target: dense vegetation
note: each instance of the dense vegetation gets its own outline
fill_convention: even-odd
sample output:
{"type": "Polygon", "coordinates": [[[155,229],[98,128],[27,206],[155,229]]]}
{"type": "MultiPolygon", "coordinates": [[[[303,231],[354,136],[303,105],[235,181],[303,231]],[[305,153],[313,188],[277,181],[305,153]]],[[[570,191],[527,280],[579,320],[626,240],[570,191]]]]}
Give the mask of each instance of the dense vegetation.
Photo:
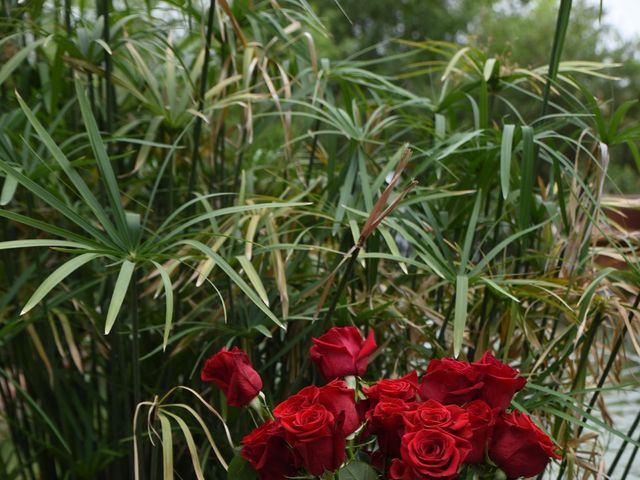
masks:
{"type": "MultiPolygon", "coordinates": [[[[210,409],[220,412],[237,440],[252,427],[197,377],[204,359],[224,345],[240,345],[261,369],[265,395],[274,402],[316,379],[308,359],[309,339],[335,324],[373,328],[381,348],[369,368],[383,376],[425,367],[422,359],[454,355],[476,360],[488,349],[523,372],[530,382],[513,405],[537,411],[564,454],[546,478],[582,478],[600,471],[606,436],[617,436],[634,449],[640,444],[610,422],[602,391],[638,387],[627,372],[640,348],[637,343],[639,275],[632,236],[603,215],[603,190],[613,150],[634,159],[640,128],[626,117],[634,103],[603,97],[598,85],[612,81],[606,64],[592,61],[562,61],[572,2],[562,0],[545,62],[534,65],[490,53],[483,42],[460,44],[410,35],[375,55],[356,55],[328,47],[328,27],[305,0],[189,2],[19,2],[3,1],[0,80],[1,261],[0,266],[0,477],[10,479],[129,479],[137,463],[140,478],[159,479],[164,465],[159,439],[173,437],[173,469],[182,479],[201,468],[206,478],[225,478],[214,451],[228,461],[233,455],[222,424],[210,409]],[[606,269],[594,261],[597,253],[617,261],[606,269]],[[157,419],[159,410],[171,419],[169,436],[157,419]],[[397,168],[401,172],[388,195],[382,195],[397,168]],[[133,455],[135,406],[138,456],[133,455]]],[[[632,467],[617,461],[614,479],[632,467]]]]}

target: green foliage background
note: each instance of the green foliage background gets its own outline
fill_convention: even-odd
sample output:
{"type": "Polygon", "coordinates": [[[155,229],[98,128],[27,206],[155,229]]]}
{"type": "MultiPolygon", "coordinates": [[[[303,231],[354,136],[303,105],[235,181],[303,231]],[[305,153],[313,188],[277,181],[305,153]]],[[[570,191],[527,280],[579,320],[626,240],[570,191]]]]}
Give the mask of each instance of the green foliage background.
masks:
{"type": "Polygon", "coordinates": [[[565,453],[565,461],[550,468],[547,478],[596,476],[608,436],[616,436],[632,449],[640,444],[610,423],[601,391],[638,387],[628,368],[635,366],[637,319],[637,238],[603,214],[604,190],[617,191],[607,174],[613,169],[636,168],[638,130],[631,90],[618,89],[612,76],[624,72],[630,85],[637,81],[631,62],[616,70],[600,62],[615,54],[625,61],[630,47],[606,53],[583,32],[599,12],[566,2],[513,2],[505,14],[492,2],[396,2],[343,2],[350,24],[336,4],[300,0],[211,2],[5,2],[0,27],[0,171],[2,176],[0,266],[0,477],[9,479],[130,478],[135,469],[142,478],[226,478],[221,462],[234,457],[219,413],[235,443],[252,427],[247,415],[226,407],[219,393],[197,379],[203,360],[224,345],[237,345],[248,351],[265,381],[264,393],[272,405],[317,378],[307,359],[310,338],[335,324],[373,329],[382,348],[369,369],[369,379],[423,369],[430,358],[455,354],[471,360],[489,349],[519,368],[530,382],[513,407],[534,412],[565,453]],[[397,167],[399,178],[388,199],[381,196],[397,167]],[[595,254],[615,260],[611,268],[595,262],[595,254]],[[543,27],[527,28],[532,10],[543,27]]]}

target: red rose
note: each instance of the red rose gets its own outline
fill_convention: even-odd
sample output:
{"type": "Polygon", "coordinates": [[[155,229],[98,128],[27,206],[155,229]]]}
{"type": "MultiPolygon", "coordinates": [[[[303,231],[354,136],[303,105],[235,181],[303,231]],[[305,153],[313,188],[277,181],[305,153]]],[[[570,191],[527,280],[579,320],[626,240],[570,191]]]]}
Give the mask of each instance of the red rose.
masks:
{"type": "Polygon", "coordinates": [[[241,440],[243,445],[240,454],[253,465],[261,480],[283,480],[296,474],[295,460],[292,452],[284,438],[284,433],[281,426],[276,422],[269,420],[267,422],[255,429],[241,440]]]}
{"type": "Polygon", "coordinates": [[[384,379],[371,386],[363,389],[364,394],[369,398],[378,401],[382,398],[397,398],[406,401],[412,401],[416,400],[418,389],[418,374],[414,371],[398,379],[384,379]]]}
{"type": "Polygon", "coordinates": [[[318,387],[309,385],[276,406],[273,411],[274,418],[282,419],[293,416],[301,410],[311,405],[318,403],[319,391],[318,387]]]}
{"type": "Polygon", "coordinates": [[[415,432],[406,433],[402,438],[401,449],[401,459],[393,459],[389,473],[392,480],[449,480],[455,477],[468,454],[471,450],[471,445],[465,440],[438,429],[423,429],[415,432]]]}
{"type": "Polygon", "coordinates": [[[406,403],[403,399],[388,397],[380,400],[375,407],[367,412],[366,417],[369,423],[370,432],[377,436],[378,444],[381,451],[386,455],[390,457],[399,457],[400,451],[401,438],[404,433],[404,414],[416,407],[414,403],[406,403]]]}
{"type": "Polygon", "coordinates": [[[432,399],[444,404],[455,404],[460,406],[479,397],[479,393],[483,386],[479,373],[470,363],[448,358],[441,359],[433,359],[429,364],[421,383],[420,394],[423,400],[432,399]]]}
{"type": "Polygon", "coordinates": [[[483,399],[486,402],[494,409],[504,410],[508,407],[515,393],[522,389],[526,383],[526,379],[519,376],[519,372],[495,358],[490,352],[486,352],[481,359],[481,360],[472,364],[475,370],[480,374],[483,384],[479,398],[483,399]]]}
{"type": "Polygon", "coordinates": [[[520,477],[534,477],[544,471],[550,458],[560,458],[555,452],[555,446],[547,435],[538,428],[528,416],[516,411],[509,413],[503,412],[497,419],[489,448],[489,455],[492,461],[502,469],[511,480],[520,477]]]}
{"type": "Polygon", "coordinates": [[[433,400],[429,400],[419,405],[416,409],[407,412],[404,416],[406,432],[412,432],[424,429],[440,429],[462,439],[468,440],[472,437],[472,433],[467,412],[462,408],[455,405],[445,405],[433,400]]]}
{"type": "Polygon", "coordinates": [[[289,443],[301,457],[302,465],[311,475],[320,475],[324,472],[337,470],[344,461],[345,457],[345,436],[343,430],[343,418],[337,418],[326,408],[319,404],[313,404],[300,410],[294,415],[282,418],[281,422],[285,432],[285,437],[289,443]]]}
{"type": "Polygon", "coordinates": [[[472,447],[472,451],[466,461],[466,463],[475,464],[484,463],[487,446],[495,421],[495,413],[487,403],[482,400],[475,400],[464,406],[468,416],[470,425],[472,432],[472,436],[470,440],[472,447]]]}
{"type": "Polygon", "coordinates": [[[355,390],[349,388],[345,382],[341,380],[335,380],[322,387],[309,386],[304,388],[281,403],[274,408],[273,413],[274,417],[280,420],[293,416],[301,410],[312,405],[317,404],[322,405],[337,418],[343,418],[343,429],[345,436],[354,432],[360,424],[360,418],[356,408],[355,397],[355,390]]]}
{"type": "Polygon", "coordinates": [[[319,389],[318,401],[326,408],[337,418],[341,417],[344,418],[343,425],[343,433],[347,436],[354,432],[359,426],[361,422],[356,408],[355,397],[355,390],[348,387],[348,385],[343,380],[334,380],[319,389]]]}
{"type": "Polygon", "coordinates": [[[234,346],[230,352],[224,347],[219,352],[207,359],[201,373],[201,380],[207,382],[213,382],[224,392],[229,405],[241,407],[246,405],[258,395],[262,388],[263,384],[259,374],[254,370],[246,353],[234,346]]]}
{"type": "Polygon", "coordinates": [[[319,338],[312,338],[313,345],[310,350],[310,356],[324,377],[329,380],[350,375],[363,375],[366,370],[368,362],[368,356],[377,348],[372,330],[365,341],[356,327],[334,327],[319,338]]]}

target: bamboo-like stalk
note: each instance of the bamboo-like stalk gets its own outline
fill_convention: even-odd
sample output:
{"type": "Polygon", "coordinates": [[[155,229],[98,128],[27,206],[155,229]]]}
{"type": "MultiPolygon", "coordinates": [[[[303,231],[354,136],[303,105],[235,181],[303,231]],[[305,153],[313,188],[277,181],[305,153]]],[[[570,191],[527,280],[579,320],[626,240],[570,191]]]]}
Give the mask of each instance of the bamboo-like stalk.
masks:
{"type": "Polygon", "coordinates": [[[193,133],[193,143],[191,163],[191,169],[188,184],[186,201],[190,200],[195,188],[200,158],[200,141],[203,119],[202,119],[204,104],[204,99],[207,87],[207,80],[209,68],[211,40],[213,32],[213,23],[215,8],[215,0],[211,0],[208,13],[206,30],[204,59],[200,77],[200,81],[198,101],[198,111],[201,115],[196,118],[193,133]]]}
{"type": "MultiPolygon", "coordinates": [[[[142,400],[140,354],[140,331],[138,309],[138,304],[139,296],[138,289],[139,273],[135,271],[131,280],[129,291],[129,304],[132,333],[132,341],[131,364],[133,372],[133,405],[137,406],[142,400]]],[[[133,441],[137,443],[140,454],[140,458],[145,459],[145,451],[140,428],[139,428],[133,441]]],[[[146,476],[144,468],[141,473],[140,480],[145,480],[146,476]]],[[[133,418],[133,410],[128,417],[133,418]]]]}

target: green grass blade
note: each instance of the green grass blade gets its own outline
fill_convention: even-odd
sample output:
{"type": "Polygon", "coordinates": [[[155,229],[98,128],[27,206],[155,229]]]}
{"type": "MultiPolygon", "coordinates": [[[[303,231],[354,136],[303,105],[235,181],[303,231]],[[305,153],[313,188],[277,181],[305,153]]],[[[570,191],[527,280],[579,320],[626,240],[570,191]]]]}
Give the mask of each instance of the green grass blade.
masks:
{"type": "Polygon", "coordinates": [[[267,293],[263,284],[258,274],[253,265],[244,255],[241,255],[236,257],[256,291],[267,307],[269,305],[269,301],[267,293]]]}
{"type": "Polygon", "coordinates": [[[189,452],[196,477],[199,480],[205,480],[202,470],[201,464],[199,459],[198,450],[192,435],[185,421],[177,415],[167,412],[164,413],[173,418],[179,426],[185,438],[189,452]]]}
{"type": "Polygon", "coordinates": [[[500,156],[500,171],[501,189],[504,200],[506,199],[509,193],[512,152],[513,144],[513,139],[515,131],[515,125],[511,124],[508,124],[504,126],[502,137],[500,156]]]}
{"type": "Polygon", "coordinates": [[[91,261],[101,256],[100,254],[92,253],[84,253],[70,260],[58,268],[42,282],[28,301],[20,313],[21,316],[28,312],[43,299],[46,295],[69,275],[82,266],[91,261]]]}
{"type": "MultiPolygon", "coordinates": [[[[105,334],[109,334],[113,326],[118,315],[127,292],[136,264],[128,260],[124,260],[121,267],[114,289],[108,310],[105,326],[105,334]]],[[[131,308],[136,308],[136,306],[132,304],[131,308]]]]}
{"type": "Polygon", "coordinates": [[[38,404],[29,394],[26,390],[24,390],[18,382],[14,381],[4,369],[0,368],[0,374],[10,382],[16,390],[27,402],[33,409],[44,421],[67,452],[71,455],[71,450],[64,438],[51,419],[42,409],[38,404]]]}
{"type": "Polygon", "coordinates": [[[177,243],[192,246],[213,260],[250,299],[253,303],[275,323],[282,328],[285,328],[282,323],[264,303],[262,299],[259,296],[238,274],[222,257],[206,245],[196,240],[184,240],[177,243]]]}
{"type": "Polygon", "coordinates": [[[46,130],[20,96],[16,95],[20,105],[27,118],[38,134],[45,146],[70,180],[80,195],[96,216],[98,220],[113,240],[123,246],[122,243],[118,237],[118,233],[109,219],[106,212],[102,207],[87,185],[73,167],[62,151],[54,141],[46,130]]]}
{"type": "Polygon", "coordinates": [[[541,223],[511,235],[499,243],[486,254],[482,258],[482,259],[469,274],[470,277],[476,277],[489,263],[489,262],[507,246],[519,238],[543,226],[553,219],[551,218],[541,223]]]}
{"type": "Polygon", "coordinates": [[[521,229],[525,229],[530,224],[531,214],[531,208],[533,197],[533,186],[535,182],[535,174],[534,170],[535,154],[533,128],[529,126],[522,126],[522,149],[523,147],[522,161],[519,210],[518,215],[519,225],[521,229]]]}
{"type": "Polygon", "coordinates": [[[481,194],[478,193],[471,215],[467,229],[461,255],[459,270],[459,274],[463,274],[466,270],[472,245],[476,229],[481,203],[481,194]]]}
{"type": "Polygon", "coordinates": [[[7,175],[4,182],[2,190],[0,194],[0,206],[4,206],[10,203],[14,196],[18,185],[18,181],[13,176],[7,175]]]}
{"type": "Polygon", "coordinates": [[[170,277],[166,269],[156,261],[152,262],[160,274],[165,293],[166,303],[165,322],[163,338],[163,350],[165,352],[168,341],[172,323],[174,306],[173,289],[170,277]]]}
{"type": "MultiPolygon", "coordinates": [[[[201,222],[223,216],[250,211],[254,211],[258,212],[262,209],[267,209],[290,208],[310,205],[308,202],[288,202],[284,203],[274,202],[250,205],[241,205],[230,207],[220,208],[213,211],[198,215],[182,223],[163,237],[166,239],[173,238],[188,228],[201,222]]],[[[159,232],[169,223],[166,220],[147,241],[147,243],[155,242],[159,232]]]]}
{"type": "Polygon", "coordinates": [[[465,275],[458,275],[456,278],[456,290],[453,334],[453,343],[454,357],[458,357],[460,353],[462,346],[467,314],[468,292],[468,277],[465,275]]]}
{"type": "Polygon", "coordinates": [[[173,469],[173,439],[170,421],[166,416],[159,412],[158,417],[161,423],[162,441],[163,463],[163,480],[174,480],[173,469]]]}
{"type": "Polygon", "coordinates": [[[85,244],[74,242],[58,240],[36,239],[26,239],[24,240],[19,240],[0,242],[0,250],[19,248],[48,247],[63,247],[90,249],[90,247],[85,244]]]}
{"type": "Polygon", "coordinates": [[[543,97],[542,116],[546,115],[551,90],[551,86],[557,75],[559,68],[561,56],[568,27],[570,15],[572,7],[572,0],[561,0],[558,15],[548,72],[548,76],[543,97]]]}
{"type": "MultiPolygon", "coordinates": [[[[100,231],[94,227],[83,217],[71,209],[51,193],[14,168],[4,161],[0,159],[0,170],[13,177],[22,185],[62,215],[77,225],[96,239],[106,245],[113,245],[113,242],[100,231]]],[[[26,224],[30,224],[26,217],[6,211],[0,210],[0,214],[8,218],[12,215],[19,216],[24,220],[15,220],[26,224]]],[[[36,228],[52,233],[53,230],[63,231],[57,227],[42,222],[42,225],[36,228]]],[[[35,219],[31,221],[37,222],[35,219]]]]}
{"type": "Polygon", "coordinates": [[[85,127],[87,130],[89,140],[99,169],[104,182],[113,213],[115,216],[119,231],[118,232],[120,238],[128,238],[130,246],[133,240],[128,229],[125,213],[120,198],[120,194],[116,177],[103,142],[99,132],[98,127],[87,98],[78,76],[75,77],[75,88],[77,97],[85,127]]]}
{"type": "Polygon", "coordinates": [[[16,53],[12,55],[8,61],[0,68],[0,86],[4,83],[20,65],[33,51],[51,38],[51,37],[44,38],[29,44],[16,53]]]}

